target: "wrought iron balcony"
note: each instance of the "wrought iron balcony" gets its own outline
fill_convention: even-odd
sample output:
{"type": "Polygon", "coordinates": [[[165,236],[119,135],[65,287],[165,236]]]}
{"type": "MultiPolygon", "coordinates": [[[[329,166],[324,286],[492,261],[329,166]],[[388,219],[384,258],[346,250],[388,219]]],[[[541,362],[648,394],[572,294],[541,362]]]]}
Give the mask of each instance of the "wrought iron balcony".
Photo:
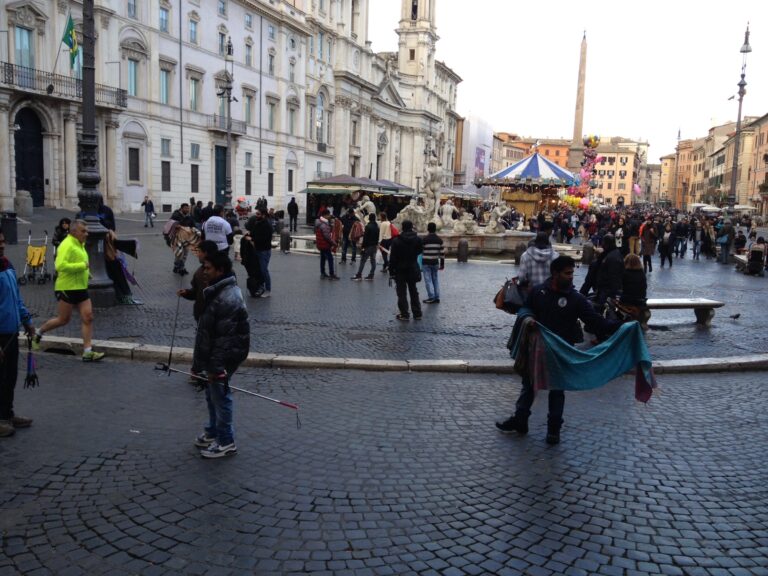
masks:
{"type": "MultiPolygon", "coordinates": [[[[227,132],[227,117],[225,116],[213,114],[208,117],[208,129],[210,130],[222,132],[227,132]]],[[[244,135],[247,131],[247,127],[245,122],[241,120],[231,119],[231,133],[234,134],[244,135]]]]}
{"type": "MultiPolygon", "coordinates": [[[[0,82],[17,90],[33,93],[42,94],[66,100],[82,100],[82,80],[72,77],[21,66],[2,61],[2,73],[0,77],[0,82]]],[[[125,90],[96,83],[95,88],[95,96],[96,104],[102,106],[127,108],[127,94],[125,90]]]]}

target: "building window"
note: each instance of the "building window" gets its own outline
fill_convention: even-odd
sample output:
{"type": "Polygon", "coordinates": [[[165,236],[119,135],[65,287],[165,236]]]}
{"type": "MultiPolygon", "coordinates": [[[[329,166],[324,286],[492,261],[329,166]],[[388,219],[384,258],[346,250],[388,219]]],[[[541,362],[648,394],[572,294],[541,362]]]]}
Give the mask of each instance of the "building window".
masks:
{"type": "Polygon", "coordinates": [[[288,169],[287,190],[289,192],[293,192],[293,172],[295,172],[291,169],[288,169]]]}
{"type": "Polygon", "coordinates": [[[127,3],[127,13],[128,17],[135,19],[137,18],[137,0],[128,0],[127,3]]]}
{"type": "Polygon", "coordinates": [[[410,61],[414,61],[415,59],[415,49],[409,49],[409,59],[410,61]]]}
{"type": "Polygon", "coordinates": [[[244,19],[246,28],[251,29],[252,27],[253,19],[252,14],[248,13],[246,13],[244,19]]]}
{"type": "Polygon", "coordinates": [[[612,189],[612,184],[613,183],[609,182],[607,184],[607,189],[610,190],[612,189]]]}
{"type": "Polygon", "coordinates": [[[322,162],[318,161],[316,164],[316,174],[319,175],[322,171],[322,162]]]}
{"type": "Polygon", "coordinates": [[[250,125],[252,122],[253,103],[254,97],[249,94],[244,97],[245,119],[246,124],[250,125]]]}
{"type": "Polygon", "coordinates": [[[159,13],[159,27],[161,32],[169,33],[169,13],[168,9],[161,7],[159,13]]]}
{"type": "Polygon", "coordinates": [[[555,150],[555,156],[560,156],[560,150],[558,149],[559,150],[555,150]]]}
{"type": "Polygon", "coordinates": [[[189,20],[189,43],[197,44],[198,40],[197,29],[197,22],[194,20],[189,20]]]}
{"type": "Polygon", "coordinates": [[[217,9],[218,15],[222,16],[226,16],[227,12],[227,5],[226,0],[218,0],[217,5],[217,9]]]}
{"type": "Polygon", "coordinates": [[[200,145],[197,143],[191,143],[190,150],[190,159],[195,160],[199,159],[200,155],[200,145]]]}
{"type": "Polygon", "coordinates": [[[323,94],[320,94],[317,99],[316,120],[316,139],[318,143],[325,143],[324,136],[324,106],[325,100],[323,94]]]}
{"type": "Polygon", "coordinates": [[[358,122],[354,119],[351,124],[351,144],[353,145],[357,145],[357,140],[358,122]]]}
{"type": "Polygon", "coordinates": [[[332,59],[332,42],[329,38],[327,48],[327,59],[328,63],[331,63],[332,59]]]}
{"type": "Polygon", "coordinates": [[[251,196],[252,192],[252,171],[250,170],[245,170],[245,195],[251,196]]]}
{"type": "Polygon", "coordinates": [[[161,161],[161,190],[165,192],[171,191],[171,163],[168,161],[161,161]]]}
{"type": "Polygon", "coordinates": [[[268,172],[268,196],[271,196],[270,197],[274,195],[274,173],[270,172],[269,174],[268,172]]]}
{"type": "Polygon", "coordinates": [[[319,32],[318,35],[318,58],[321,59],[323,58],[324,35],[324,33],[323,32],[319,32]]]}
{"type": "Polygon", "coordinates": [[[289,67],[289,81],[293,83],[294,81],[295,83],[295,64],[290,62],[289,67]]]}
{"type": "Polygon", "coordinates": [[[129,182],[140,182],[140,149],[132,147],[128,149],[128,178],[129,182]]]}
{"type": "Polygon", "coordinates": [[[190,187],[191,193],[199,193],[199,165],[195,164],[191,164],[191,185],[190,187]]]}
{"type": "Polygon", "coordinates": [[[296,112],[295,108],[288,108],[288,121],[289,127],[288,125],[290,135],[295,135],[295,128],[296,112]]]}
{"type": "Polygon", "coordinates": [[[227,116],[226,111],[227,100],[226,96],[218,96],[218,112],[220,117],[225,121],[227,116]]]}
{"type": "Polygon", "coordinates": [[[270,170],[274,170],[274,156],[268,156],[268,164],[267,169],[270,170]]]}
{"type": "Polygon", "coordinates": [[[268,24],[268,38],[272,40],[275,40],[275,29],[274,25],[270,24],[268,24]]]}
{"type": "Polygon", "coordinates": [[[274,131],[276,122],[276,104],[273,102],[268,102],[268,129],[274,131]]]}
{"type": "Polygon", "coordinates": [[[268,73],[270,76],[274,76],[275,72],[275,57],[273,54],[269,54],[268,57],[268,73]]]}
{"type": "Polygon", "coordinates": [[[200,83],[199,79],[195,78],[190,78],[189,90],[190,106],[191,111],[198,111],[199,107],[199,97],[200,83]]]}
{"type": "Polygon", "coordinates": [[[246,44],[245,49],[245,65],[251,67],[253,64],[253,48],[251,44],[246,44]]]}
{"type": "Polygon", "coordinates": [[[138,60],[132,59],[128,59],[128,95],[133,96],[138,96],[138,68],[139,64],[138,60]]]}
{"type": "Polygon", "coordinates": [[[247,166],[251,166],[252,164],[252,156],[253,156],[252,152],[245,152],[245,165],[247,166]]]}
{"type": "Polygon", "coordinates": [[[218,47],[219,55],[225,55],[226,53],[226,36],[223,32],[219,32],[218,37],[218,47]]]}
{"type": "Polygon", "coordinates": [[[160,70],[160,102],[163,104],[169,104],[170,80],[170,72],[167,70],[160,70]]]}
{"type": "Polygon", "coordinates": [[[161,156],[166,157],[171,157],[171,140],[166,138],[161,138],[161,156]]]}

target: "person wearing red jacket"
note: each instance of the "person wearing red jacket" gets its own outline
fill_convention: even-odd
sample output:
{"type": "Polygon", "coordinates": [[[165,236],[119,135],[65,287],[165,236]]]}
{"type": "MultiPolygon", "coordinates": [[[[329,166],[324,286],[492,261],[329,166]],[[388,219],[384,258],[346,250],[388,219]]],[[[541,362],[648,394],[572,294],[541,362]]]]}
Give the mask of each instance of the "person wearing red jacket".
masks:
{"type": "Polygon", "coordinates": [[[316,244],[321,256],[320,263],[321,279],[339,280],[340,278],[335,274],[333,252],[337,247],[337,243],[333,237],[333,230],[330,223],[330,211],[326,208],[324,208],[315,224],[315,232],[316,244]],[[326,260],[328,264],[328,274],[326,274],[326,260]]]}

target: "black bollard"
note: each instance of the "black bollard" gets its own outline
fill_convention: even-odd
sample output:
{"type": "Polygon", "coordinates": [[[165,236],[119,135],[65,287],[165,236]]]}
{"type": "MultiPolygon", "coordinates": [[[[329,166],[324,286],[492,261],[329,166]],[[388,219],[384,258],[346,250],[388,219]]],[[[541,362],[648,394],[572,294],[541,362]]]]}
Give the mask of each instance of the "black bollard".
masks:
{"type": "Polygon", "coordinates": [[[469,252],[469,247],[467,239],[462,239],[458,241],[457,250],[457,261],[460,263],[464,263],[468,262],[469,252]]]}
{"type": "Polygon", "coordinates": [[[289,229],[283,228],[280,234],[280,250],[286,254],[290,252],[291,240],[291,234],[289,229]]]}
{"type": "Polygon", "coordinates": [[[584,243],[582,247],[582,264],[588,265],[591,264],[595,257],[595,251],[594,246],[590,241],[584,243]]]}

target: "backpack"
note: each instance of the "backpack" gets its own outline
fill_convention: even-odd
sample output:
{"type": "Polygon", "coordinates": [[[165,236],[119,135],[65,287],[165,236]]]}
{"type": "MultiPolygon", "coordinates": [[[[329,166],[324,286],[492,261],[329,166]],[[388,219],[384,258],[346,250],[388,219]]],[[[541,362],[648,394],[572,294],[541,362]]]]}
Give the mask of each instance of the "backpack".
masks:
{"type": "Polygon", "coordinates": [[[351,228],[349,235],[349,239],[354,243],[357,243],[364,235],[364,227],[360,221],[355,221],[351,228]]]}
{"type": "Polygon", "coordinates": [[[170,218],[164,225],[162,233],[167,246],[171,246],[175,230],[178,225],[178,222],[170,218]]]}
{"type": "Polygon", "coordinates": [[[400,235],[400,232],[396,226],[390,222],[391,234],[391,236],[393,239],[400,235]]]}

